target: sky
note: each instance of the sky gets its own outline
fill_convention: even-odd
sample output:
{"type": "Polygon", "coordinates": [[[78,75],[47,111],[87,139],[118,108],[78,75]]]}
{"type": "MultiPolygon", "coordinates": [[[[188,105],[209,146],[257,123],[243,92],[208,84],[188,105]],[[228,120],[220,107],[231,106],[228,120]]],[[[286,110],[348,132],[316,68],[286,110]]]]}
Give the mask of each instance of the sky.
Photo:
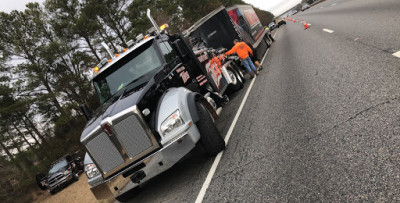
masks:
{"type": "Polygon", "coordinates": [[[260,9],[265,10],[270,12],[276,16],[278,16],[284,13],[293,7],[301,2],[301,0],[244,0],[244,2],[251,4],[254,6],[259,8],[260,9]]]}
{"type": "MultiPolygon", "coordinates": [[[[243,0],[247,3],[249,3],[263,10],[265,10],[269,11],[275,15],[276,16],[283,14],[285,12],[296,5],[297,4],[301,2],[301,0],[243,0]]],[[[21,11],[25,9],[25,5],[30,2],[44,2],[44,0],[0,0],[0,11],[6,12],[8,13],[13,10],[21,10],[21,11]]]]}
{"type": "Polygon", "coordinates": [[[0,0],[0,11],[6,12],[8,13],[12,11],[13,10],[19,10],[21,11],[25,9],[25,5],[30,2],[44,2],[44,0],[0,0]]]}

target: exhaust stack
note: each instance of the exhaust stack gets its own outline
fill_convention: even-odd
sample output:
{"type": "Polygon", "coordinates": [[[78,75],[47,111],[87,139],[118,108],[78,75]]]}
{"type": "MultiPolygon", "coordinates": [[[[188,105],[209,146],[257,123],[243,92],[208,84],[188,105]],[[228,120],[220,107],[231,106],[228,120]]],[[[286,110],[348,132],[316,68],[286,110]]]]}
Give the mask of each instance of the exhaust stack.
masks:
{"type": "Polygon", "coordinates": [[[156,30],[157,34],[160,34],[161,31],[159,27],[155,21],[152,17],[150,13],[150,9],[147,9],[147,16],[151,22],[153,26],[156,30]]]}
{"type": "Polygon", "coordinates": [[[104,42],[101,42],[101,44],[106,51],[107,51],[111,58],[115,58],[114,57],[111,50],[108,45],[104,42]]]}

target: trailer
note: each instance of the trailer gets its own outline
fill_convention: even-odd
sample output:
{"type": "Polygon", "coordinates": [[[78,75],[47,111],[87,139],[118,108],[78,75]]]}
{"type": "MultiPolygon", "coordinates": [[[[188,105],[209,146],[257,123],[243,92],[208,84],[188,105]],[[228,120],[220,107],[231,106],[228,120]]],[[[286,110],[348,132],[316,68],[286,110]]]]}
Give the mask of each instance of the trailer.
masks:
{"type": "Polygon", "coordinates": [[[226,8],[222,6],[205,16],[184,32],[184,35],[193,38],[200,38],[205,41],[207,47],[211,47],[215,48],[219,47],[223,47],[229,50],[234,46],[233,40],[238,39],[250,43],[257,52],[257,58],[261,58],[269,47],[271,42],[268,39],[267,32],[264,28],[254,10],[250,5],[236,5],[226,8]]]}

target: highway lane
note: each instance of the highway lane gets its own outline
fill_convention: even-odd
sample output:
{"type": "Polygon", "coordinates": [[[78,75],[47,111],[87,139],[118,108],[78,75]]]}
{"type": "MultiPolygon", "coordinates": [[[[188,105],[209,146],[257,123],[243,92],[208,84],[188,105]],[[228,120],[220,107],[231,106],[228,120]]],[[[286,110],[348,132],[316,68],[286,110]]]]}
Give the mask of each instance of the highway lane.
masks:
{"type": "MultiPolygon", "coordinates": [[[[257,79],[241,117],[203,202],[276,202],[353,201],[384,201],[395,202],[400,200],[400,60],[378,46],[385,44],[394,44],[398,42],[388,42],[389,38],[381,39],[377,46],[371,46],[348,37],[349,30],[343,30],[328,23],[322,24],[335,16],[326,15],[320,14],[317,23],[311,21],[311,28],[305,31],[301,24],[290,22],[279,30],[276,42],[270,52],[265,65],[267,69],[257,79]],[[336,30],[332,34],[322,31],[324,27],[336,30]]],[[[345,17],[343,12],[340,18],[357,19],[360,12],[349,12],[345,17]]],[[[305,12],[302,17],[308,17],[305,12]]]]}
{"type": "MultiPolygon", "coordinates": [[[[400,49],[398,45],[399,27],[393,26],[393,22],[398,22],[393,16],[400,7],[392,8],[396,1],[384,1],[382,6],[378,7],[375,15],[382,19],[394,19],[380,22],[381,31],[369,32],[368,23],[362,23],[367,15],[362,9],[376,7],[375,2],[356,0],[330,0],[322,3],[294,17],[303,18],[313,25],[305,31],[301,24],[289,22],[278,30],[275,43],[268,54],[264,63],[265,68],[256,79],[224,153],[204,197],[204,202],[274,202],[297,201],[305,202],[316,201],[400,201],[400,59],[392,56],[392,52],[400,49]],[[346,19],[351,19],[358,26],[348,26],[342,23],[346,19]],[[323,31],[324,28],[335,30],[331,34],[323,31]]],[[[156,178],[144,186],[140,194],[130,202],[194,202],[214,160],[213,158],[204,158],[199,150],[195,150],[187,159],[170,170],[156,178]]],[[[232,96],[230,104],[223,110],[217,125],[224,136],[227,132],[250,82],[247,81],[245,89],[232,96]]],[[[368,21],[374,23],[375,18],[368,21]]]]}
{"type": "Polygon", "coordinates": [[[316,5],[308,10],[299,13],[293,17],[300,20],[304,19],[313,26],[321,29],[326,28],[333,30],[344,37],[354,40],[354,39],[358,38],[359,43],[363,43],[369,46],[391,53],[400,50],[400,14],[400,1],[396,0],[384,0],[380,1],[370,0],[329,0],[316,5]]]}

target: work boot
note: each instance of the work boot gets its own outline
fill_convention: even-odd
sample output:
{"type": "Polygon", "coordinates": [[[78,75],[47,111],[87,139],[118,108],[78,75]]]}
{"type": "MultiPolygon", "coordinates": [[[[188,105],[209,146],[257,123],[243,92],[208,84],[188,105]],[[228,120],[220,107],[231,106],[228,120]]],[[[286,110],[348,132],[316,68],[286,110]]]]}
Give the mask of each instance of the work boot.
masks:
{"type": "Polygon", "coordinates": [[[263,69],[263,66],[261,65],[260,64],[259,71],[263,69]]]}
{"type": "Polygon", "coordinates": [[[255,73],[253,72],[248,73],[250,74],[250,79],[253,79],[255,75],[255,73]]]}
{"type": "Polygon", "coordinates": [[[253,72],[257,75],[259,74],[259,71],[257,70],[253,72]]]}

